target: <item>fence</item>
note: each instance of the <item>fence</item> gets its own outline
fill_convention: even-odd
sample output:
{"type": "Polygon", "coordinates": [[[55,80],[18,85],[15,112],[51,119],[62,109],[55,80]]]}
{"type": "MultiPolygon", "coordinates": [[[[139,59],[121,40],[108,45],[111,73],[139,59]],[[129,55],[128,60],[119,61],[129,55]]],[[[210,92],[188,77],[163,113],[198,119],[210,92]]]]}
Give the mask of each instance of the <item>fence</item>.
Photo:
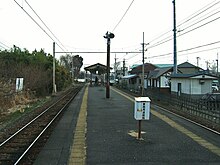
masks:
{"type": "Polygon", "coordinates": [[[213,100],[207,99],[201,99],[203,98],[198,99],[192,98],[193,97],[187,95],[183,95],[179,96],[174,94],[168,94],[162,93],[158,90],[147,89],[145,92],[153,101],[163,105],[170,108],[176,112],[180,114],[186,115],[190,118],[197,121],[202,122],[206,124],[211,125],[211,127],[215,127],[218,126],[219,128],[220,120],[220,100],[214,99],[213,100]]]}

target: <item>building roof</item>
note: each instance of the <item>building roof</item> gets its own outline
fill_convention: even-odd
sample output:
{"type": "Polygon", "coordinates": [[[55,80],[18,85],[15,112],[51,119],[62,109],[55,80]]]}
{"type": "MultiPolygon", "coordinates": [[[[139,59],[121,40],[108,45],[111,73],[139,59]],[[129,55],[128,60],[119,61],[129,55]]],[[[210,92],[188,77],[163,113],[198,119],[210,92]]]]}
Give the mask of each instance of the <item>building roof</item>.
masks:
{"type": "Polygon", "coordinates": [[[132,75],[123,76],[122,79],[127,79],[139,77],[138,76],[137,74],[130,74],[132,75]]]}
{"type": "Polygon", "coordinates": [[[191,74],[173,74],[172,73],[171,78],[197,78],[202,79],[200,78],[205,79],[217,79],[217,77],[209,74],[199,73],[195,73],[191,74]]]}
{"type": "Polygon", "coordinates": [[[173,69],[173,67],[165,67],[163,68],[157,68],[154,70],[149,72],[148,78],[156,79],[157,78],[168,72],[171,72],[173,69]]]}
{"type": "MultiPolygon", "coordinates": [[[[97,64],[91,65],[90,66],[83,68],[87,71],[88,71],[93,74],[96,74],[97,71],[99,75],[103,74],[107,72],[107,66],[104,65],[99,63],[95,63],[97,64]]],[[[112,69],[111,66],[110,69],[112,69]]]]}
{"type": "Polygon", "coordinates": [[[185,62],[180,64],[179,63],[178,68],[198,68],[198,67],[188,62],[185,62]]]}
{"type": "Polygon", "coordinates": [[[157,67],[160,68],[164,68],[173,67],[173,64],[153,64],[157,67]]]}
{"type": "MultiPolygon", "coordinates": [[[[151,71],[157,68],[156,66],[150,63],[145,63],[144,66],[144,72],[147,73],[150,71],[151,71]]],[[[142,73],[142,66],[144,65],[138,65],[138,66],[134,68],[129,72],[132,74],[137,74],[142,73]]]]}

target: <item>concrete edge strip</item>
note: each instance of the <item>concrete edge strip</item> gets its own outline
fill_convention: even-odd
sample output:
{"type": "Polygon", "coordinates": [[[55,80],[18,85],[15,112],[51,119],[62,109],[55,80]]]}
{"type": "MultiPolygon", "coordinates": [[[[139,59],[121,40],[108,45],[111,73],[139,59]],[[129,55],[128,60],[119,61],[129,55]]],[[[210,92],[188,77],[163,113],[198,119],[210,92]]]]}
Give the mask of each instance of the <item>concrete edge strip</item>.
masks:
{"type": "MultiPolygon", "coordinates": [[[[200,145],[204,147],[213,153],[219,156],[220,156],[220,148],[217,146],[216,146],[204,139],[199,136],[188,130],[182,126],[178,124],[166,116],[161,114],[158,112],[152,109],[151,108],[151,113],[155,116],[159,118],[168,124],[172,127],[176,129],[189,137],[194,141],[198,143],[200,145]]],[[[114,91],[123,96],[129,100],[133,102],[135,100],[130,97],[113,88],[110,88],[114,91]]]]}
{"type": "Polygon", "coordinates": [[[86,163],[86,140],[87,124],[86,120],[87,116],[87,110],[88,92],[88,85],[85,90],[85,91],[80,109],[79,115],[77,121],[74,137],[70,155],[68,164],[71,165],[77,165],[77,164],[81,165],[85,165],[86,163]]]}

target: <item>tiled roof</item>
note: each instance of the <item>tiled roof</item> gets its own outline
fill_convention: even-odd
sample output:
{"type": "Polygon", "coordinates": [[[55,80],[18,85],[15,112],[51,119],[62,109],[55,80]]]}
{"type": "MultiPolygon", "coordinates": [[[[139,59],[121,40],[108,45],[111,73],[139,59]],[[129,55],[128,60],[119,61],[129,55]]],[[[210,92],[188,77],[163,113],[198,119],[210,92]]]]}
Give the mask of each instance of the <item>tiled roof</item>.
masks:
{"type": "Polygon", "coordinates": [[[173,74],[172,73],[171,78],[189,78],[203,75],[206,76],[212,77],[213,79],[217,79],[217,77],[209,74],[199,73],[194,73],[192,74],[173,74]]]}
{"type": "Polygon", "coordinates": [[[166,67],[162,68],[156,68],[155,70],[151,71],[150,72],[148,76],[148,78],[157,78],[170,71],[172,71],[173,68],[171,67],[166,67]]]}
{"type": "Polygon", "coordinates": [[[156,67],[161,68],[173,67],[173,64],[154,64],[156,67]]]}
{"type": "Polygon", "coordinates": [[[198,68],[198,67],[188,62],[184,62],[184,63],[178,65],[178,68],[198,68]]]}

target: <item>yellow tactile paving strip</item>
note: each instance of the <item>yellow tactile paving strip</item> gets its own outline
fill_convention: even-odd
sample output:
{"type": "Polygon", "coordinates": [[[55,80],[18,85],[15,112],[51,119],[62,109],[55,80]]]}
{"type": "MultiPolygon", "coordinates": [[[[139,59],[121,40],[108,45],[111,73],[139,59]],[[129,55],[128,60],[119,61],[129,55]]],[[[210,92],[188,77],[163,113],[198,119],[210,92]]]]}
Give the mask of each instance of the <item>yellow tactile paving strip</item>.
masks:
{"type": "MultiPolygon", "coordinates": [[[[155,116],[156,116],[171,126],[184,134],[189,137],[200,145],[204,147],[213,153],[219,156],[220,156],[220,149],[219,147],[214,145],[201,137],[188,130],[182,126],[178,124],[169,118],[164,115],[163,115],[156,111],[151,109],[151,113],[155,116]]],[[[111,88],[113,90],[126,98],[131,101],[134,102],[134,99],[131,98],[124,94],[120,92],[115,89],[111,88]]]]}
{"type": "Polygon", "coordinates": [[[86,120],[87,116],[87,109],[88,91],[88,85],[85,90],[79,114],[75,131],[73,143],[69,159],[69,165],[85,165],[86,163],[86,138],[87,124],[86,120]]]}

